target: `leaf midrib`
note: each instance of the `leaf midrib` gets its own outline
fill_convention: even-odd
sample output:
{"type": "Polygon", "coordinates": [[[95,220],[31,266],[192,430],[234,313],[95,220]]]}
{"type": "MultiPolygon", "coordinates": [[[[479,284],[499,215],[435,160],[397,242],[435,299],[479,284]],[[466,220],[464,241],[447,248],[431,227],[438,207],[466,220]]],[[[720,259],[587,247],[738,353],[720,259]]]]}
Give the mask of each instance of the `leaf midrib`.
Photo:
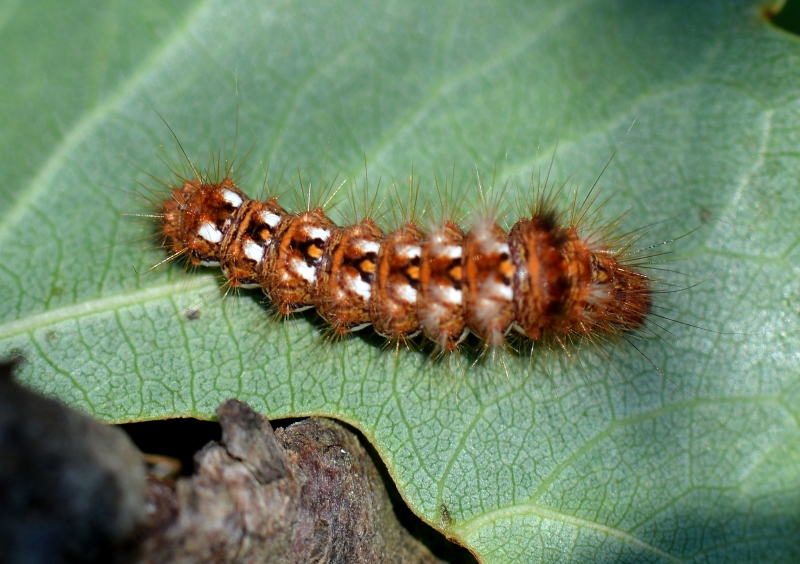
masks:
{"type": "MultiPolygon", "coordinates": [[[[156,300],[178,296],[185,293],[185,283],[178,281],[149,287],[142,290],[125,292],[95,299],[83,301],[68,306],[57,308],[24,318],[0,325],[0,341],[31,332],[66,321],[78,319],[97,314],[114,312],[127,307],[146,304],[156,300]]],[[[207,289],[209,293],[218,287],[216,279],[211,273],[196,277],[197,288],[207,289]]]]}

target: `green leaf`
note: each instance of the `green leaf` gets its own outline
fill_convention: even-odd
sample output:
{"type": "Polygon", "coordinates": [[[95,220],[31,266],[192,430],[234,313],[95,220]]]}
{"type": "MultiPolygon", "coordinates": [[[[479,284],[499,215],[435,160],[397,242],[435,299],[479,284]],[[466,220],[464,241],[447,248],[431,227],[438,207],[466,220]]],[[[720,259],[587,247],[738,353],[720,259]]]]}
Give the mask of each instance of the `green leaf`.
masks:
{"type": "Polygon", "coordinates": [[[236,396],[272,417],[324,414],[351,422],[373,442],[412,510],[490,563],[571,559],[600,561],[789,560],[800,558],[800,152],[800,45],[796,38],[769,25],[756,2],[458,2],[176,2],[42,2],[0,6],[3,90],[0,173],[0,355],[21,351],[27,360],[20,378],[29,385],[109,422],[185,416],[211,418],[220,400],[236,396]],[[623,139],[624,143],[601,178],[609,218],[630,209],[623,228],[652,225],[646,245],[682,237],[657,250],[675,251],[681,260],[662,265],[669,293],[659,295],[659,317],[634,344],[577,347],[570,354],[545,350],[459,368],[430,361],[424,352],[383,350],[379,340],[361,337],[342,343],[321,343],[321,328],[309,315],[272,323],[256,292],[220,299],[217,272],[183,272],[177,264],[146,271],[165,256],[145,239],[151,227],[123,214],[153,212],[137,193],[137,182],[157,186],[147,173],[169,180],[158,146],[179,163],[171,135],[152,109],[163,115],[194,162],[206,167],[210,150],[250,152],[240,184],[251,196],[260,193],[262,164],[319,179],[325,165],[350,187],[368,162],[371,185],[405,184],[413,165],[424,198],[435,198],[433,175],[465,181],[477,168],[499,185],[513,178],[508,197],[525,195],[528,174],[555,159],[551,178],[585,193],[623,139]]]}

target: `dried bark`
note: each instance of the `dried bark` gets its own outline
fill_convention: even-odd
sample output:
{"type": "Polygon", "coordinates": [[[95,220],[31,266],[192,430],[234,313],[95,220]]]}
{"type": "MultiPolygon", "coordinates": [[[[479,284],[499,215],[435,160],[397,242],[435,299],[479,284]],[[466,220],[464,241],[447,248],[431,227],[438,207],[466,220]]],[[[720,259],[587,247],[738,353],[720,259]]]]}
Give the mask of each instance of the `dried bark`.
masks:
{"type": "Polygon", "coordinates": [[[379,474],[367,453],[354,435],[342,426],[330,420],[311,418],[274,433],[268,421],[242,402],[229,399],[216,410],[223,429],[223,445],[210,443],[196,455],[197,472],[192,478],[179,480],[170,498],[163,485],[151,484],[149,492],[153,526],[143,544],[142,564],[169,561],[177,562],[302,563],[361,563],[440,562],[397,522],[379,474]]]}

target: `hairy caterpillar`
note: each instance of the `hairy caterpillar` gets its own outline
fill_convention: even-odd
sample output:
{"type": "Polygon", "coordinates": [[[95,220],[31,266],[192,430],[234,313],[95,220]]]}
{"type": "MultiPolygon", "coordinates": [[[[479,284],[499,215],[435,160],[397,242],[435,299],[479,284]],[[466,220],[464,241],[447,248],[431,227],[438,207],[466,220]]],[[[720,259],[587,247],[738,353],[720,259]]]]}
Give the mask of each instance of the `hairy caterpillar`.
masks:
{"type": "Polygon", "coordinates": [[[642,327],[652,306],[653,280],[638,269],[648,258],[630,250],[635,236],[612,236],[618,222],[601,223],[592,190],[581,203],[574,200],[568,211],[557,210],[557,191],[541,186],[531,198],[526,214],[506,233],[487,212],[465,229],[449,217],[426,230],[411,219],[385,234],[370,217],[340,227],[330,220],[321,205],[295,213],[287,212],[273,196],[263,201],[247,197],[231,178],[231,170],[202,174],[192,166],[193,178],[180,178],[156,214],[161,242],[170,254],[167,260],[183,257],[193,266],[220,266],[231,288],[261,288],[282,315],[314,308],[337,336],[371,327],[385,338],[402,342],[423,333],[441,352],[455,351],[470,332],[490,348],[502,347],[512,331],[534,341],[549,340],[562,344],[580,336],[614,335],[642,327]]]}

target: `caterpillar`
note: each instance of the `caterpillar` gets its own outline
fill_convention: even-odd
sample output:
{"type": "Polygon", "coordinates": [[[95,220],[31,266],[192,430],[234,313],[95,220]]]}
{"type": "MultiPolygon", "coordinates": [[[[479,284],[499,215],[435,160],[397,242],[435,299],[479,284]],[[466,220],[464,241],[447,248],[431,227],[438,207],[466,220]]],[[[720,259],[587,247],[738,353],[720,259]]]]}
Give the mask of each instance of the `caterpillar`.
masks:
{"type": "Polygon", "coordinates": [[[506,232],[489,213],[481,215],[466,230],[451,218],[425,229],[412,219],[385,233],[370,216],[343,226],[336,225],[319,205],[296,213],[287,212],[274,196],[263,200],[249,198],[231,178],[230,169],[219,175],[201,174],[192,166],[194,178],[180,178],[160,205],[158,232],[169,260],[184,257],[190,265],[220,267],[230,288],[261,288],[281,315],[314,308],[335,335],[344,335],[370,327],[389,340],[406,341],[422,333],[441,352],[454,352],[471,332],[489,349],[501,347],[513,331],[532,341],[555,341],[561,344],[582,337],[612,336],[642,328],[651,309],[654,280],[640,271],[647,258],[631,250],[635,235],[612,235],[620,221],[602,223],[593,207],[598,196],[591,191],[580,204],[575,197],[568,211],[558,209],[555,189],[535,189],[525,214],[506,232]]]}

